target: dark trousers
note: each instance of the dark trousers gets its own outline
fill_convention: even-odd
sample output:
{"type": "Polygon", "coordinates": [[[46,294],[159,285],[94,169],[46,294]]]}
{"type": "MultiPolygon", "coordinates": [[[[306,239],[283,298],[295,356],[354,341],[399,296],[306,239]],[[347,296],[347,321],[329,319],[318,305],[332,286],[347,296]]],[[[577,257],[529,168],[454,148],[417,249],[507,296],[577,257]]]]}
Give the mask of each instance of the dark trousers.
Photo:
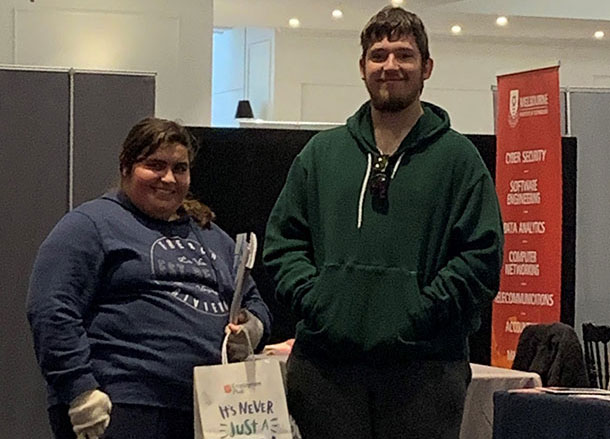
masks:
{"type": "MultiPolygon", "coordinates": [[[[113,404],[110,423],[102,439],[193,439],[194,435],[193,429],[194,421],[192,412],[165,408],[125,404],[113,404]]],[[[49,416],[52,430],[56,439],[76,439],[68,414],[68,405],[57,405],[49,408],[49,416]]]]}
{"type": "Polygon", "coordinates": [[[299,427],[303,439],[458,439],[467,388],[471,378],[470,364],[466,361],[415,361],[388,366],[377,366],[369,364],[338,364],[308,357],[297,349],[289,357],[287,367],[287,397],[289,410],[299,427]]]}

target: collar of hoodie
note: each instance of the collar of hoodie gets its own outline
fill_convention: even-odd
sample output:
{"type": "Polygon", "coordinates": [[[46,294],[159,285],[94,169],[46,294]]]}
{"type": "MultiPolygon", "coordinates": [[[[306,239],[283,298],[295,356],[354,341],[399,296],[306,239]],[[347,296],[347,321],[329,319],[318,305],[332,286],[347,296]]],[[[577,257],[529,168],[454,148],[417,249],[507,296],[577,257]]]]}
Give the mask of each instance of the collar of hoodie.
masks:
{"type": "MultiPolygon", "coordinates": [[[[390,176],[390,181],[394,178],[403,158],[405,153],[412,154],[416,150],[428,144],[438,137],[442,135],[450,129],[450,122],[448,114],[441,108],[429,103],[422,101],[423,114],[403,141],[397,150],[398,157],[390,176]]],[[[357,228],[362,228],[363,206],[367,188],[373,167],[373,160],[379,153],[376,147],[373,125],[371,115],[370,101],[366,101],[347,121],[347,128],[361,150],[367,157],[367,166],[362,185],[358,205],[357,228]]]]}
{"type": "MultiPolygon", "coordinates": [[[[359,230],[362,226],[363,210],[364,201],[372,170],[373,154],[369,152],[367,155],[367,166],[363,180],[358,204],[357,217],[357,227],[359,230]]],[[[390,176],[390,181],[394,178],[402,160],[406,152],[402,152],[398,157],[398,158],[392,169],[390,176]]]]}

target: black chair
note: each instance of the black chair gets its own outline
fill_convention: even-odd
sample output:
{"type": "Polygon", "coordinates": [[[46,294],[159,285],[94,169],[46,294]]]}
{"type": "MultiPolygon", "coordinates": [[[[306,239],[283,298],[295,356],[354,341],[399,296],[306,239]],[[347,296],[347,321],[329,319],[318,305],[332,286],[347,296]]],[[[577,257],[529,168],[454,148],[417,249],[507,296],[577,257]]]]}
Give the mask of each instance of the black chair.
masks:
{"type": "Polygon", "coordinates": [[[608,389],[609,379],[609,364],[608,345],[610,341],[610,326],[600,325],[595,325],[591,323],[582,323],[582,329],[585,352],[585,358],[590,384],[593,387],[608,389]]]}

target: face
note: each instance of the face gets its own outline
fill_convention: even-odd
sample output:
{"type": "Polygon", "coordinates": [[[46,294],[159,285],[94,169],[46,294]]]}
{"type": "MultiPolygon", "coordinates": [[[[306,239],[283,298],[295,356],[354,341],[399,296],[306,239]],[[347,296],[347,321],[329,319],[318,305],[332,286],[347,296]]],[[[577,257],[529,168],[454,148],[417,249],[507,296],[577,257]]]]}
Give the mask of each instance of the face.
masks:
{"type": "Polygon", "coordinates": [[[367,51],[364,58],[360,60],[360,68],[362,79],[364,80],[374,108],[382,112],[395,112],[404,110],[419,100],[424,83],[431,75],[433,63],[431,59],[423,62],[413,34],[395,41],[389,41],[387,37],[373,44],[367,51]]]}
{"type": "Polygon", "coordinates": [[[184,199],[189,189],[190,181],[189,156],[187,148],[180,144],[176,143],[161,146],[152,154],[133,165],[131,172],[124,170],[122,176],[122,188],[132,203],[147,215],[159,219],[168,220],[174,215],[184,199]]]}

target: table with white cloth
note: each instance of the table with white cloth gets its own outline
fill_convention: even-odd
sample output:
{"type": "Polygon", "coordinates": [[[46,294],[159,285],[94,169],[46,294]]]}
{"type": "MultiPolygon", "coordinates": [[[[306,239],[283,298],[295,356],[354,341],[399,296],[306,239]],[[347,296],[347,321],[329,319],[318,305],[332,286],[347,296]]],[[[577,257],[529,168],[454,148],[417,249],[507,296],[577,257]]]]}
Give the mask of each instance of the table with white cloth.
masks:
{"type": "Polygon", "coordinates": [[[472,379],[467,392],[460,435],[460,439],[491,439],[493,432],[493,396],[495,391],[513,389],[538,387],[542,385],[541,379],[538,374],[471,363],[472,379]]]}

